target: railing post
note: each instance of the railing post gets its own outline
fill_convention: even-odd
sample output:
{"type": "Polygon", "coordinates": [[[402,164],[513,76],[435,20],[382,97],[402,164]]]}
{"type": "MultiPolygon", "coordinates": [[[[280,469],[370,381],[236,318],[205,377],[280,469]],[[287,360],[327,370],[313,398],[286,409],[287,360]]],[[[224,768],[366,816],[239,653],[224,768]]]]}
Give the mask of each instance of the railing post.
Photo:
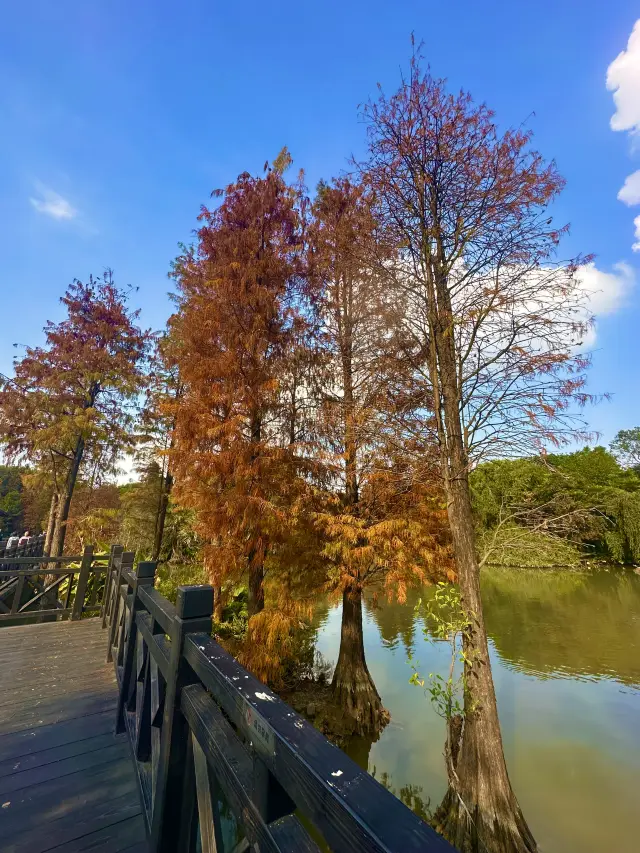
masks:
{"type": "Polygon", "coordinates": [[[93,546],[89,545],[84,548],[80,571],[78,579],[72,612],[70,618],[72,620],[79,620],[82,616],[85,596],[90,573],[94,550],[93,546]]]}
{"type": "Polygon", "coordinates": [[[132,592],[133,598],[128,617],[128,627],[126,645],[124,650],[122,676],[120,686],[116,723],[116,733],[126,732],[125,714],[136,688],[135,655],[136,651],[137,629],[136,614],[143,608],[138,596],[139,586],[153,586],[155,576],[156,562],[140,562],[129,586],[132,592]]]}
{"type": "Polygon", "coordinates": [[[135,556],[134,552],[123,552],[119,559],[115,560],[116,568],[112,582],[113,586],[111,592],[111,609],[109,623],[109,634],[107,656],[107,662],[113,661],[113,647],[119,625],[120,605],[121,600],[120,595],[121,578],[123,569],[132,569],[135,556]]]}
{"type": "Polygon", "coordinates": [[[176,605],[177,614],[172,625],[170,662],[166,687],[160,750],[150,836],[150,853],[182,853],[182,846],[188,843],[189,833],[184,823],[192,821],[193,813],[185,777],[189,763],[189,728],[180,709],[180,696],[182,688],[193,681],[193,675],[183,656],[184,641],[187,634],[197,632],[212,633],[213,589],[210,585],[179,587],[176,605]]]}

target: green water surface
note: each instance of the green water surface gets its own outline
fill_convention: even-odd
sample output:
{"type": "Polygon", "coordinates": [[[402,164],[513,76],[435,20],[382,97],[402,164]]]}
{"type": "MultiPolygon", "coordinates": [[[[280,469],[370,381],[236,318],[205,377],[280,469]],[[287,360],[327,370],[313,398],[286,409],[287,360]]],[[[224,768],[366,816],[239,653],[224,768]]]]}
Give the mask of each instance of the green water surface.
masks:
{"type": "MultiPolygon", "coordinates": [[[[548,853],[601,853],[609,850],[630,853],[640,850],[640,577],[631,571],[614,569],[580,573],[494,569],[483,572],[482,591],[507,764],[514,789],[540,848],[548,853]]],[[[409,651],[422,674],[447,671],[448,645],[423,637],[423,621],[415,612],[416,593],[404,604],[366,601],[364,630],[368,666],[392,720],[375,744],[358,739],[349,746],[351,756],[418,811],[436,807],[447,788],[443,760],[444,726],[420,688],[410,685],[409,651]]],[[[338,658],[340,606],[319,611],[318,651],[330,662],[338,658]]]]}

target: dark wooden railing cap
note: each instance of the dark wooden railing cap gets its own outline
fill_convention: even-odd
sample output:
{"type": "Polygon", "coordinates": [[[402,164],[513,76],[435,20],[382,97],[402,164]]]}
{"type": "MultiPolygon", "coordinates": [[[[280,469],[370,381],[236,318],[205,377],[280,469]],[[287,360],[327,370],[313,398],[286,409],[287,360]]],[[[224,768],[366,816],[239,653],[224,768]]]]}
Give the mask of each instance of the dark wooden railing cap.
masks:
{"type": "Polygon", "coordinates": [[[144,562],[139,562],[136,571],[137,576],[139,579],[144,578],[153,578],[155,575],[157,564],[155,561],[142,561],[144,562]]]}
{"type": "Polygon", "coordinates": [[[193,585],[191,586],[180,586],[177,593],[176,608],[177,614],[181,619],[202,618],[210,617],[213,612],[213,587],[210,585],[193,585]]]}

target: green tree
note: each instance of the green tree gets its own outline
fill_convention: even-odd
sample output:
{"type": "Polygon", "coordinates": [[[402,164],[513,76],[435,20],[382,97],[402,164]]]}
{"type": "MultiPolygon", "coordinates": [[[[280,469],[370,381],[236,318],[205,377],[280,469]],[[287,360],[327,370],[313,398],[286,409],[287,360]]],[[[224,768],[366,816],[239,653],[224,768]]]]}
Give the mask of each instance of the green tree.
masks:
{"type": "Polygon", "coordinates": [[[0,538],[5,537],[23,527],[23,486],[20,468],[12,466],[0,465],[0,538]]]}
{"type": "Polygon", "coordinates": [[[636,427],[628,430],[620,430],[610,445],[611,451],[623,467],[629,467],[640,470],[640,427],[636,427]]]}
{"type": "Polygon", "coordinates": [[[498,460],[481,465],[472,472],[470,480],[474,513],[477,525],[479,554],[483,562],[529,566],[572,564],[586,555],[597,555],[621,562],[630,562],[640,560],[640,478],[634,470],[621,468],[615,458],[602,447],[594,447],[567,454],[558,454],[515,460],[498,460]]]}

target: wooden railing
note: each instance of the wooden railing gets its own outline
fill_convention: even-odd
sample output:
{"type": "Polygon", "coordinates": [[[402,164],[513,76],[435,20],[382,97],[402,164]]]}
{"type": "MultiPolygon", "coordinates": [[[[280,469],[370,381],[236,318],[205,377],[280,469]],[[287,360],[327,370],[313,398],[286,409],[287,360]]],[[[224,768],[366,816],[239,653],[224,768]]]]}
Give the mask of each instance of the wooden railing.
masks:
{"type": "Polygon", "coordinates": [[[5,550],[5,556],[0,558],[0,624],[67,618],[80,619],[84,614],[96,615],[103,609],[105,589],[113,554],[94,555],[92,546],[87,546],[82,554],[59,557],[42,557],[42,542],[36,542],[30,549],[5,550]]]}
{"type": "Polygon", "coordinates": [[[113,661],[119,687],[117,731],[128,733],[136,768],[151,853],[217,853],[249,850],[288,853],[328,849],[342,853],[413,853],[445,853],[454,849],[380,784],[246,670],[211,637],[213,590],[211,586],[180,586],[175,607],[154,589],[155,563],[140,562],[134,572],[133,554],[114,551],[102,621],[108,630],[108,659],[113,661]]]}

